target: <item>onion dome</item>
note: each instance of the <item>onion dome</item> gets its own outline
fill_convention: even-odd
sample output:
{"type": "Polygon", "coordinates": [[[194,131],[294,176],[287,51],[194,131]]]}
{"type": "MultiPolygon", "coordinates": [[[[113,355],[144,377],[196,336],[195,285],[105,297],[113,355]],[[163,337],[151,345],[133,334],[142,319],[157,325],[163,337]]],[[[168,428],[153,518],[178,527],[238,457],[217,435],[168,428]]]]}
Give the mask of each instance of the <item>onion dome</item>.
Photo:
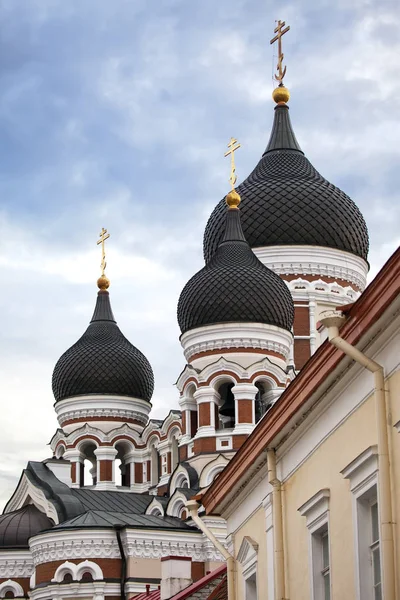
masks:
{"type": "Polygon", "coordinates": [[[0,516],[0,549],[5,548],[24,548],[28,547],[28,539],[42,531],[52,528],[54,524],[48,517],[33,505],[29,504],[18,510],[0,516]]]}
{"type": "Polygon", "coordinates": [[[252,251],[243,234],[238,207],[241,198],[234,190],[225,198],[229,208],[225,212],[225,231],[216,251],[206,266],[193,276],[185,286],[179,298],[177,314],[179,324],[182,334],[192,329],[217,323],[236,322],[249,322],[273,325],[290,331],[293,323],[294,313],[293,301],[287,286],[281,278],[261,263],[252,251]]]}
{"type": "Polygon", "coordinates": [[[56,401],[71,397],[83,395],[113,395],[126,396],[151,401],[154,385],[154,378],[152,369],[146,357],[125,338],[116,323],[110,304],[109,293],[107,289],[109,283],[103,275],[98,281],[99,291],[93,316],[88,328],[79,340],[61,356],[54,369],[52,381],[53,393],[56,401]]]}
{"type": "MultiPolygon", "coordinates": [[[[249,176],[237,188],[242,200],[242,225],[244,234],[251,248],[286,245],[305,245],[329,247],[349,252],[367,260],[369,242],[367,226],[361,213],[356,205],[345,193],[325,179],[313,166],[303,153],[297,141],[291,124],[287,102],[290,95],[284,86],[279,86],[275,91],[273,97],[277,103],[271,135],[268,145],[258,164],[249,176]]],[[[216,251],[224,234],[225,213],[224,200],[221,200],[212,213],[206,227],[204,237],[204,254],[207,263],[216,251]]]]}

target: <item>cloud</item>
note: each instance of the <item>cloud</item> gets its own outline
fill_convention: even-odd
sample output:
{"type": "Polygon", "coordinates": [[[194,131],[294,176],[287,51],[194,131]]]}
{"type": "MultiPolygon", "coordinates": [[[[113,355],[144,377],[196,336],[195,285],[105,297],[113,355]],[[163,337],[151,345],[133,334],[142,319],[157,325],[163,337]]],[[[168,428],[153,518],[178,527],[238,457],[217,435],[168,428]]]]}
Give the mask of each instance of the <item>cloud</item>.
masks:
{"type": "Polygon", "coordinates": [[[109,229],[108,262],[113,310],[123,333],[148,356],[155,373],[154,417],[161,418],[178,402],[173,384],[184,365],[176,319],[176,304],[183,285],[202,265],[202,233],[211,210],[228,189],[228,167],[222,155],[232,134],[243,143],[236,160],[239,182],[254,168],[268,140],[274,110],[270,98],[275,61],[269,42],[275,19],[284,18],[292,27],[285,39],[287,82],[292,92],[291,115],[298,140],[317,169],[356,200],[367,220],[371,236],[371,271],[375,274],[398,244],[399,198],[398,150],[400,92],[398,14],[393,0],[360,0],[312,5],[305,0],[281,4],[277,15],[276,3],[255,3],[250,0],[186,3],[179,0],[121,0],[117,3],[106,0],[3,0],[1,15],[0,64],[0,133],[3,149],[0,170],[0,243],[2,332],[0,394],[8,409],[2,424],[0,477],[4,483],[2,500],[9,496],[26,459],[43,459],[49,454],[47,444],[57,425],[52,406],[51,373],[57,359],[85,331],[94,307],[100,256],[95,242],[102,225],[109,229]]]}

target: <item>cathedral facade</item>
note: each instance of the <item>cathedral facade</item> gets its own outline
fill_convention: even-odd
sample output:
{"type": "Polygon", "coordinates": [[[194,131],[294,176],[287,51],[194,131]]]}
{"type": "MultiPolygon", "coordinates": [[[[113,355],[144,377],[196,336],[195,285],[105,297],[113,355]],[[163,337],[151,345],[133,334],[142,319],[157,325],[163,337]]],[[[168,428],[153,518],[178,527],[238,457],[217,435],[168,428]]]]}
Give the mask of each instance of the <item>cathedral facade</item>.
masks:
{"type": "MultiPolygon", "coordinates": [[[[177,378],[177,409],[170,411],[162,422],[151,418],[151,401],[154,384],[153,370],[146,357],[124,336],[115,319],[110,303],[109,282],[104,274],[97,280],[99,289],[92,318],[85,333],[55,364],[52,383],[58,427],[50,443],[52,457],[42,462],[29,462],[0,519],[0,598],[30,597],[34,600],[58,598],[126,599],[165,584],[163,563],[186,563],[186,576],[174,576],[189,586],[221,566],[226,559],[190,514],[186,503],[210,488],[255,429],[268,422],[269,415],[279,410],[279,398],[290,389],[329,334],[321,314],[354,303],[364,291],[368,269],[368,233],[363,217],[353,201],[318,172],[301,150],[290,121],[287,89],[280,84],[273,94],[275,106],[271,135],[263,155],[249,176],[214,207],[204,234],[204,267],[189,280],[180,294],[177,313],[184,358],[183,368],[177,378]]],[[[226,519],[204,510],[198,516],[217,541],[226,546],[226,519]]],[[[163,587],[161,598],[173,596],[163,587]]]]}

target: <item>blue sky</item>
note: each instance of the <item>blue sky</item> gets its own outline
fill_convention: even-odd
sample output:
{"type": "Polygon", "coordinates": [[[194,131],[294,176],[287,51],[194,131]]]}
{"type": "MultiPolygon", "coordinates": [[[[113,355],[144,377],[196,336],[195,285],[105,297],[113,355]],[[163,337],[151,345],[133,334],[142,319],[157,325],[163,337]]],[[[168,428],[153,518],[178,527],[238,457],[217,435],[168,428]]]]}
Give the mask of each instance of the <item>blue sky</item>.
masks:
{"type": "Polygon", "coordinates": [[[243,144],[237,155],[238,181],[245,178],[257,162],[267,142],[273,116],[272,73],[276,61],[269,43],[276,19],[285,19],[292,29],[284,41],[292,123],[301,146],[317,169],[354,199],[366,218],[371,237],[370,270],[374,274],[399,244],[400,35],[400,13],[396,0],[359,0],[276,2],[265,0],[228,0],[193,2],[179,0],[2,0],[0,7],[0,260],[3,282],[0,303],[3,318],[0,371],[0,394],[7,413],[2,419],[0,460],[1,502],[9,496],[26,461],[48,457],[47,444],[56,427],[50,377],[57,358],[84,332],[93,310],[100,258],[96,240],[102,226],[109,229],[108,273],[113,310],[124,334],[148,356],[156,375],[153,417],[162,418],[171,407],[177,407],[176,379],[184,365],[175,314],[179,294],[186,280],[202,266],[202,233],[211,210],[228,189],[229,166],[222,156],[232,134],[243,144]]]}

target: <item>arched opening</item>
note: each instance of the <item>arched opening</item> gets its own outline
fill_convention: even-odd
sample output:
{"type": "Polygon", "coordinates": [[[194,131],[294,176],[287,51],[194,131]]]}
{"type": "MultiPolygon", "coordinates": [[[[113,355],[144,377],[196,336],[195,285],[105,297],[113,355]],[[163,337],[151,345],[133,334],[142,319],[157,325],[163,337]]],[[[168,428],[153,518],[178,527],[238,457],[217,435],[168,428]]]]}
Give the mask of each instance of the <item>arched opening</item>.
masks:
{"type": "Polygon", "coordinates": [[[158,485],[160,477],[160,461],[159,454],[157,448],[153,445],[151,448],[151,475],[150,479],[151,487],[154,487],[158,485]]]}
{"type": "Polygon", "coordinates": [[[268,393],[271,389],[266,382],[258,381],[254,384],[258,389],[255,399],[255,422],[258,423],[270,408],[272,403],[268,397],[268,393]]]}
{"type": "Polygon", "coordinates": [[[230,382],[226,382],[219,385],[218,391],[220,398],[218,405],[216,417],[216,428],[217,430],[232,428],[235,426],[235,401],[232,389],[234,387],[234,383],[230,382]]]}
{"type": "Polygon", "coordinates": [[[81,487],[85,486],[89,486],[96,485],[97,479],[97,461],[94,452],[97,448],[96,443],[89,441],[82,445],[81,444],[80,450],[84,457],[83,463],[81,463],[81,472],[80,483],[81,487]]]}
{"type": "Polygon", "coordinates": [[[55,453],[55,457],[58,459],[62,459],[66,449],[64,445],[62,444],[60,444],[56,449],[55,453]]]}
{"type": "Polygon", "coordinates": [[[73,577],[71,573],[65,573],[65,574],[62,580],[63,583],[69,583],[73,582],[73,577]]]}
{"type": "Polygon", "coordinates": [[[14,592],[10,590],[6,592],[4,596],[5,599],[11,599],[15,598],[14,592]]]}
{"type": "Polygon", "coordinates": [[[128,442],[124,441],[120,441],[114,446],[118,453],[115,460],[115,482],[117,486],[126,487],[130,487],[131,483],[131,463],[126,462],[126,457],[128,453],[132,451],[132,447],[128,442]]]}
{"type": "Polygon", "coordinates": [[[89,572],[84,572],[81,578],[81,581],[84,582],[93,582],[93,575],[89,572]]]}
{"type": "Polygon", "coordinates": [[[150,514],[154,516],[162,516],[162,513],[160,509],[159,508],[155,508],[151,510],[150,514]]]}
{"type": "Polygon", "coordinates": [[[185,431],[183,431],[184,434],[187,433],[191,439],[196,435],[198,428],[198,408],[197,404],[194,399],[194,394],[196,390],[196,386],[192,383],[187,386],[185,391],[185,395],[188,399],[193,401],[194,408],[186,411],[185,420],[185,431]]]}
{"type": "Polygon", "coordinates": [[[179,456],[178,441],[177,436],[178,438],[178,433],[175,433],[171,441],[171,473],[174,471],[177,466],[179,462],[179,456]]]}

